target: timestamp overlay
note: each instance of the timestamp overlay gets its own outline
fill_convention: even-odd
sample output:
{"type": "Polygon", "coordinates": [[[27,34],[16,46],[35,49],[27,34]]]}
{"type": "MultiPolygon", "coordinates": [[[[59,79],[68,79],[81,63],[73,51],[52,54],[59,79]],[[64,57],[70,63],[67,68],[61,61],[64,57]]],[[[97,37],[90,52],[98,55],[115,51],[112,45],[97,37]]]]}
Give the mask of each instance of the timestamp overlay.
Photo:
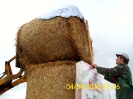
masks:
{"type": "Polygon", "coordinates": [[[98,90],[102,89],[106,90],[115,89],[113,90],[119,89],[120,89],[120,88],[119,84],[111,84],[113,85],[107,84],[66,84],[66,89],[70,90],[71,89],[83,89],[94,90],[98,90]]]}

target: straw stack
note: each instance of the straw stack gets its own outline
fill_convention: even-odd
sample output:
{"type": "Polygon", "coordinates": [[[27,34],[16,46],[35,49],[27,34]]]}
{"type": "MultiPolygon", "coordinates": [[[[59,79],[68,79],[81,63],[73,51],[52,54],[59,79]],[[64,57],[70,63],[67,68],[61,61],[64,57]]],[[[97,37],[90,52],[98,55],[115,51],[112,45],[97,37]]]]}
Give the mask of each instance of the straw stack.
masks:
{"type": "Polygon", "coordinates": [[[27,78],[27,86],[26,99],[75,99],[75,92],[74,88],[72,89],[71,85],[73,84],[74,87],[75,83],[75,79],[76,73],[75,62],[67,61],[61,61],[59,62],[53,62],[47,63],[36,65],[32,65],[31,68],[30,68],[26,70],[27,78]]]}
{"type": "Polygon", "coordinates": [[[17,51],[16,50],[17,58],[17,64],[24,67],[25,69],[26,76],[27,80],[27,86],[26,99],[75,99],[75,90],[70,90],[66,89],[66,84],[75,84],[75,63],[78,61],[82,60],[90,64],[92,63],[92,46],[89,34],[87,23],[85,24],[83,20],[77,17],[64,18],[60,17],[55,17],[55,18],[48,20],[40,20],[36,18],[28,23],[24,24],[19,30],[17,34],[17,43],[16,47],[17,51]]]}
{"type": "Polygon", "coordinates": [[[21,64],[25,66],[28,64],[38,64],[50,62],[66,60],[71,60],[76,61],[83,60],[86,62],[91,63],[92,59],[91,61],[90,55],[92,54],[89,49],[90,45],[89,42],[90,36],[89,38],[88,32],[85,25],[84,21],[77,17],[71,17],[67,19],[61,17],[57,17],[49,20],[41,20],[37,19],[37,18],[23,25],[18,32],[17,39],[17,55],[21,64]]]}

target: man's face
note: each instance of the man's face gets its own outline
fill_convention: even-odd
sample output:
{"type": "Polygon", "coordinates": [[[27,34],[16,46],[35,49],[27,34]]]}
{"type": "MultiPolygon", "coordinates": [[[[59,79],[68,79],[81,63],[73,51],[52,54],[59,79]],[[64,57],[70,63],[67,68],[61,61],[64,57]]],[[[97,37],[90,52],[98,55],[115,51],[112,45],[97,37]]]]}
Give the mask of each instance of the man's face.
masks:
{"type": "Polygon", "coordinates": [[[119,55],[116,60],[116,64],[118,65],[122,63],[123,63],[123,59],[122,58],[121,59],[119,55]]]}

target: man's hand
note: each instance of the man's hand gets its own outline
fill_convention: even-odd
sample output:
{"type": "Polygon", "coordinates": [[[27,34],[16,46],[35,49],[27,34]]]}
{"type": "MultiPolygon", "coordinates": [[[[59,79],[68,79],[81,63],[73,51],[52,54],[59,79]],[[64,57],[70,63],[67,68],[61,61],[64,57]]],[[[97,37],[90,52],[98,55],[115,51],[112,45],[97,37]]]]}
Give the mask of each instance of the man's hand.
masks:
{"type": "Polygon", "coordinates": [[[91,65],[95,68],[97,68],[97,64],[93,64],[91,65]]]}

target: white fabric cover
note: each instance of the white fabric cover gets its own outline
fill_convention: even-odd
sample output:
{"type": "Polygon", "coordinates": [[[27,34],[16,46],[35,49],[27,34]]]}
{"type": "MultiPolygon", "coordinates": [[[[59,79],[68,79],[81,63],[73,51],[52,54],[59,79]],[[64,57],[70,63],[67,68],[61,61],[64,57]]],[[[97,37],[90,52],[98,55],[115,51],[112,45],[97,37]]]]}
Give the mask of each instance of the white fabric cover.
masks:
{"type": "Polygon", "coordinates": [[[68,6],[61,7],[51,11],[51,12],[46,13],[38,17],[38,19],[46,20],[49,19],[53,18],[57,16],[60,16],[65,18],[69,18],[71,16],[76,16],[82,19],[84,19],[82,14],[79,10],[78,7],[72,5],[68,5],[68,6]]]}
{"type": "Polygon", "coordinates": [[[105,91],[104,87],[103,86],[103,81],[104,79],[101,74],[98,73],[97,70],[90,65],[83,61],[80,61],[76,63],[76,80],[75,95],[75,99],[109,99],[109,92],[105,91]],[[96,88],[97,87],[93,88],[90,88],[89,85],[93,85],[95,84],[96,86],[100,85],[99,89],[98,87],[96,88]],[[80,85],[82,86],[79,86],[80,85]]]}

